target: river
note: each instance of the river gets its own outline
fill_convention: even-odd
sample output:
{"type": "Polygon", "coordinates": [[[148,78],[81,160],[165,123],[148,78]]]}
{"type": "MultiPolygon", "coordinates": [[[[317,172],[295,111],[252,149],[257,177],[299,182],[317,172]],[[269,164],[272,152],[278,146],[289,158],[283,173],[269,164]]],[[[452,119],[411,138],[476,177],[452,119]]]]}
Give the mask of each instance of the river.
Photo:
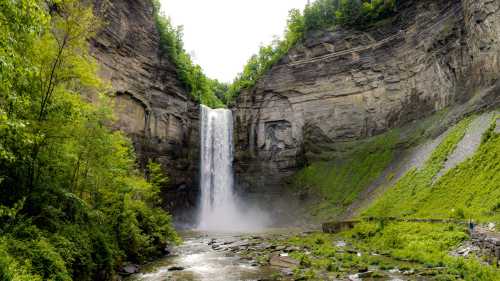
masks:
{"type": "Polygon", "coordinates": [[[208,235],[204,233],[194,232],[183,233],[183,243],[175,248],[171,256],[165,258],[150,264],[143,266],[140,273],[125,279],[127,281],[162,281],[166,280],[183,281],[244,281],[268,279],[277,272],[269,266],[259,266],[252,261],[240,258],[238,255],[227,251],[218,251],[213,249],[210,243],[213,239],[221,240],[230,243],[241,240],[241,237],[233,234],[212,234],[208,235]]]}

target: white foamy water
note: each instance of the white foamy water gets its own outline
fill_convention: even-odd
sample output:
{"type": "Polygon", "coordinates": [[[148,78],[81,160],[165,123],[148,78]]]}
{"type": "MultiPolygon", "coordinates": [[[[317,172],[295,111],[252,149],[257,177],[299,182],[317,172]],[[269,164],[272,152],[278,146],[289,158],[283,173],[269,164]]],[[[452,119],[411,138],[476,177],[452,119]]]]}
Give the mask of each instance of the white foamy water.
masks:
{"type": "Polygon", "coordinates": [[[227,109],[212,109],[202,105],[201,108],[201,198],[198,229],[206,231],[223,232],[256,231],[263,228],[267,218],[262,212],[242,205],[237,198],[234,192],[233,164],[233,121],[232,112],[227,109]]]}
{"type": "MultiPolygon", "coordinates": [[[[184,243],[178,246],[173,249],[173,255],[141,267],[142,273],[136,274],[124,280],[127,281],[218,281],[269,280],[276,271],[272,268],[268,266],[253,266],[254,262],[245,259],[241,259],[238,255],[226,250],[214,250],[209,244],[212,239],[203,233],[185,233],[184,237],[184,243]],[[175,266],[184,270],[168,270],[175,266]]],[[[228,235],[219,235],[215,234],[215,238],[222,244],[226,242],[238,241],[239,237],[228,235]]]]}

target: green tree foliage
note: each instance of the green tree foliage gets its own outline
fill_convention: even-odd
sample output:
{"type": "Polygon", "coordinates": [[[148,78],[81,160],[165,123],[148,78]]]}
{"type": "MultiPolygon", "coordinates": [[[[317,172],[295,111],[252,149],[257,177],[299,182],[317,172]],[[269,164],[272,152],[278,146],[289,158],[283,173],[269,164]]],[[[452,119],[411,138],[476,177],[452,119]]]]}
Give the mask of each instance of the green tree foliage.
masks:
{"type": "MultiPolygon", "coordinates": [[[[305,29],[308,31],[316,30],[334,25],[336,22],[337,11],[339,10],[340,2],[339,0],[335,1],[331,0],[317,0],[311,5],[306,6],[304,10],[304,19],[305,29]]],[[[350,3],[351,1],[347,1],[350,3]]]]}
{"type": "Polygon", "coordinates": [[[306,32],[328,28],[337,25],[353,28],[366,28],[375,22],[393,14],[396,9],[396,0],[317,0],[312,4],[307,6],[304,11],[305,25],[306,32]]]}
{"type": "Polygon", "coordinates": [[[195,100],[205,105],[216,108],[225,106],[217,95],[217,88],[213,87],[220,84],[217,80],[213,80],[207,77],[199,65],[194,64],[190,56],[184,48],[182,39],[183,35],[183,31],[182,27],[174,27],[169,19],[161,14],[160,9],[160,4],[159,0],[152,0],[154,5],[155,20],[160,36],[160,45],[162,54],[175,63],[180,78],[191,95],[195,100]]]}
{"type": "Polygon", "coordinates": [[[393,14],[397,7],[396,0],[317,0],[312,4],[306,6],[302,14],[297,8],[290,11],[284,37],[282,40],[276,39],[270,45],[261,47],[258,54],[252,56],[244,67],[243,71],[236,78],[230,86],[225,99],[227,102],[231,102],[239,95],[242,90],[253,87],[259,79],[263,77],[272,66],[276,63],[297,43],[301,41],[308,32],[331,28],[337,25],[344,26],[350,28],[365,28],[380,20],[393,14]]]}
{"type": "Polygon", "coordinates": [[[178,239],[171,225],[171,217],[155,206],[159,200],[156,188],[158,180],[148,183],[135,168],[135,160],[130,141],[120,133],[110,131],[107,126],[113,119],[110,100],[102,93],[107,90],[96,74],[97,66],[88,53],[88,40],[99,23],[92,13],[92,7],[75,0],[20,0],[0,2],[0,191],[0,280],[108,280],[123,261],[142,262],[161,254],[166,245],[178,239]]]}

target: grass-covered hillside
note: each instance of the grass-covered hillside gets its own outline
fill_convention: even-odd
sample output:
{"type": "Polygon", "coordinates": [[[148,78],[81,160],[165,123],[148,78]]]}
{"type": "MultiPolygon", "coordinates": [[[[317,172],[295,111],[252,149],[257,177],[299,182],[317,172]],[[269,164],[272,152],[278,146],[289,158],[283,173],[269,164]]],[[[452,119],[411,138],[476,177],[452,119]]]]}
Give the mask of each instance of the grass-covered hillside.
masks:
{"type": "Polygon", "coordinates": [[[438,178],[438,174],[447,158],[463,136],[466,128],[469,123],[469,119],[465,119],[455,127],[433,153],[423,168],[411,170],[371,206],[363,214],[369,216],[383,216],[429,218],[444,218],[473,219],[484,222],[493,221],[500,222],[500,135],[494,131],[497,122],[493,122],[491,127],[483,137],[482,143],[476,154],[438,178]]]}
{"type": "MultiPolygon", "coordinates": [[[[474,155],[438,178],[439,173],[447,159],[463,137],[472,118],[467,118],[456,125],[433,152],[422,168],[409,170],[396,184],[380,195],[373,204],[363,212],[362,216],[381,218],[391,217],[405,218],[455,219],[462,221],[472,220],[476,223],[500,223],[500,212],[499,208],[500,192],[500,134],[495,133],[496,120],[492,120],[491,128],[484,133],[480,147],[474,155]]],[[[429,266],[439,266],[447,268],[448,273],[442,280],[500,280],[500,271],[493,266],[482,264],[475,258],[464,259],[451,257],[448,252],[468,238],[464,224],[440,224],[401,222],[364,222],[347,234],[366,247],[385,252],[398,259],[414,261],[429,266]]]]}
{"type": "Polygon", "coordinates": [[[445,110],[423,120],[407,125],[367,139],[334,143],[305,140],[308,164],[293,177],[291,187],[298,192],[309,194],[312,199],[320,204],[315,204],[308,210],[320,221],[336,218],[346,212],[348,208],[368,195],[368,189],[390,184],[398,176],[402,173],[400,167],[409,155],[408,151],[431,138],[439,130],[436,125],[447,114],[445,110]]]}
{"type": "MultiPolygon", "coordinates": [[[[369,202],[375,194],[386,191],[376,199],[375,203],[363,212],[363,216],[379,217],[446,218],[486,220],[499,221],[499,201],[500,189],[498,152],[500,148],[497,135],[494,131],[495,123],[486,131],[476,154],[467,159],[441,176],[445,163],[477,116],[472,116],[463,120],[434,141],[430,137],[439,125],[439,120],[445,116],[445,111],[434,116],[365,140],[334,144],[310,144],[311,153],[308,157],[309,164],[294,176],[291,188],[310,195],[320,204],[315,204],[308,210],[319,220],[333,219],[344,213],[354,203],[369,202]],[[411,153],[413,147],[431,142],[440,141],[432,151],[411,153]],[[420,158],[421,165],[408,167],[407,163],[413,161],[413,158],[420,158]]],[[[354,207],[367,207],[365,203],[354,207]]]]}
{"type": "MultiPolygon", "coordinates": [[[[399,140],[403,129],[396,130],[369,140],[339,161],[316,161],[297,176],[298,182],[321,194],[322,205],[312,208],[313,214],[322,218],[337,217],[345,211],[349,203],[369,186],[372,181],[382,175],[390,186],[380,189],[372,203],[361,205],[363,209],[355,219],[362,221],[351,229],[335,234],[311,234],[298,236],[278,243],[306,249],[292,254],[293,258],[300,261],[300,265],[294,272],[294,276],[303,280],[324,280],[328,278],[345,278],[354,272],[368,272],[374,278],[385,278],[389,275],[404,272],[411,278],[418,276],[424,280],[460,280],[481,281],[500,280],[500,271],[496,265],[497,260],[486,262],[483,256],[472,254],[465,257],[452,255],[453,251],[470,239],[467,223],[471,219],[477,224],[500,223],[500,134],[497,127],[498,115],[490,114],[493,118],[489,129],[484,132],[478,150],[459,164],[443,173],[441,171],[464,137],[471,129],[477,116],[467,117],[455,125],[439,138],[439,142],[421,165],[412,168],[401,175],[382,173],[399,154],[392,152],[399,140]],[[405,221],[398,219],[443,219],[443,222],[405,221]]],[[[422,131],[416,130],[415,134],[422,135],[422,131]]]]}

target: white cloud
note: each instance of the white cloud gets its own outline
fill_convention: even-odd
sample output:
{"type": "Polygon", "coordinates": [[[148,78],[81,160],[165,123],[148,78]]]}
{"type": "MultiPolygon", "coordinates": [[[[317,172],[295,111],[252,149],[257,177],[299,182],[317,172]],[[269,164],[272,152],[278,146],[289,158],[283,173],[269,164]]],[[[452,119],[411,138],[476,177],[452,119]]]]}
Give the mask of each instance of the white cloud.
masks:
{"type": "Polygon", "coordinates": [[[308,0],[161,0],[163,12],[172,19],[173,25],[183,25],[185,49],[190,53],[195,53],[195,63],[200,64],[209,78],[216,78],[221,81],[230,82],[239,73],[250,56],[258,51],[260,45],[270,43],[275,35],[282,36],[289,10],[293,8],[303,8],[308,0]]]}

